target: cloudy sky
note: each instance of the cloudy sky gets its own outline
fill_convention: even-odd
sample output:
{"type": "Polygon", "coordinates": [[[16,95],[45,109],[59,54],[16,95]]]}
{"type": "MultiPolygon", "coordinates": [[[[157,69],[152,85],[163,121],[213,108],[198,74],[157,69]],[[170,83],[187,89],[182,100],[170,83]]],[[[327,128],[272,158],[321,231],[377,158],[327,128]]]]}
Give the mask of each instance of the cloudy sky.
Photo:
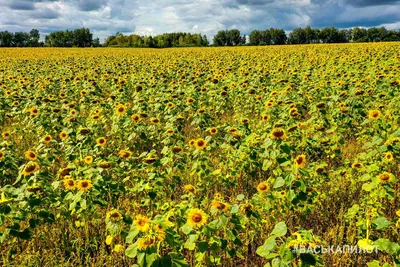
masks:
{"type": "Polygon", "coordinates": [[[308,25],[319,28],[329,26],[344,28],[359,26],[363,27],[382,26],[392,29],[400,29],[400,0],[57,0],[0,0],[0,30],[19,31],[28,31],[33,28],[39,29],[43,36],[52,31],[85,27],[90,28],[96,37],[103,41],[105,37],[114,34],[118,31],[126,34],[135,33],[143,35],[152,35],[167,32],[181,31],[206,34],[210,39],[218,30],[237,28],[244,34],[248,34],[254,29],[263,29],[271,27],[284,28],[287,32],[296,27],[304,27],[308,25]]]}

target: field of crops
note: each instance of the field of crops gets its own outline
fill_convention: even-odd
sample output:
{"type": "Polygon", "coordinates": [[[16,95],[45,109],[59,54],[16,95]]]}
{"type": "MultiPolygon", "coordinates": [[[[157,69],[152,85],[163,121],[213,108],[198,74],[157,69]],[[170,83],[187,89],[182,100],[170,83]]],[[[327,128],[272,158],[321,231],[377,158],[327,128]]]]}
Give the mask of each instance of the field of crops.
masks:
{"type": "Polygon", "coordinates": [[[319,45],[227,48],[130,49],[0,49],[0,266],[352,266],[400,266],[400,44],[396,43],[319,45]],[[358,246],[362,253],[348,251],[324,253],[321,247],[358,246]],[[311,249],[301,253],[299,247],[311,249]]]}

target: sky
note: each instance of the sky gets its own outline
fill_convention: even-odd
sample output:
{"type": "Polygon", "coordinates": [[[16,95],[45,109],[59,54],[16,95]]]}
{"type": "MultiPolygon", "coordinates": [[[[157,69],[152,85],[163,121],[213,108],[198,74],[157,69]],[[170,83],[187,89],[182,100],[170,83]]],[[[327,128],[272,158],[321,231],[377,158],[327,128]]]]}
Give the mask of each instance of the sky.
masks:
{"type": "Polygon", "coordinates": [[[43,39],[45,35],[53,31],[85,27],[90,29],[95,37],[99,37],[102,43],[107,36],[120,32],[126,35],[133,33],[141,35],[154,35],[169,32],[186,32],[206,34],[210,40],[219,30],[232,29],[239,29],[242,34],[248,34],[255,29],[261,30],[272,27],[279,28],[289,31],[297,27],[309,26],[319,28],[334,26],[340,28],[384,26],[389,29],[400,29],[400,0],[251,0],[106,0],[0,0],[0,31],[30,31],[33,27],[40,31],[43,39]]]}

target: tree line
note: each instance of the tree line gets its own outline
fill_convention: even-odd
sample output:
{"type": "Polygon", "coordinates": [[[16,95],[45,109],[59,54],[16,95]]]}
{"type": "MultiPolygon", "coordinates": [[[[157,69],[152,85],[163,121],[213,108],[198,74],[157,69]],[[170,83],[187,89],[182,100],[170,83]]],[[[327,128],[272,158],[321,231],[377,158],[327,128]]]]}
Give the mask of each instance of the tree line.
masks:
{"type": "Polygon", "coordinates": [[[209,45],[206,35],[179,32],[175,33],[167,33],[159,35],[153,36],[141,36],[134,34],[126,36],[119,32],[117,32],[116,35],[110,36],[105,41],[104,46],[111,47],[134,47],[157,48],[180,47],[200,47],[209,45]]]}
{"type": "MultiPolygon", "coordinates": [[[[125,35],[119,32],[112,36],[106,38],[104,44],[100,44],[99,38],[93,38],[93,35],[88,28],[80,28],[72,31],[68,30],[51,32],[50,34],[45,36],[44,41],[40,41],[40,34],[37,29],[33,29],[29,32],[16,32],[0,31],[0,47],[40,47],[44,46],[51,47],[132,47],[155,48],[182,47],[195,47],[210,46],[209,41],[205,35],[180,32],[174,33],[166,33],[154,36],[142,36],[135,34],[129,35],[125,35]]],[[[248,36],[241,35],[240,31],[236,29],[219,31],[213,38],[213,46],[266,45],[301,44],[328,43],[365,42],[400,41],[400,30],[388,30],[384,27],[375,27],[367,29],[357,27],[349,29],[338,29],[334,27],[327,27],[322,29],[312,28],[308,26],[304,28],[297,28],[293,30],[287,35],[283,29],[278,29],[272,28],[264,30],[253,30],[248,36]]]]}

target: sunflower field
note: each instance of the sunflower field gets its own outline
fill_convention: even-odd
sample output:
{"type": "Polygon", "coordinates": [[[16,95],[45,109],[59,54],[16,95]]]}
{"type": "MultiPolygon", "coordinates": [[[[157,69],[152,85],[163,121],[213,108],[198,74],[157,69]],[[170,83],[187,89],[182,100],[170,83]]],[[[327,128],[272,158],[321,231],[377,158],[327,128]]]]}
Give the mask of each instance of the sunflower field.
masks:
{"type": "Polygon", "coordinates": [[[400,266],[400,43],[375,43],[260,47],[153,49],[0,49],[0,266],[332,266],[400,266]],[[316,250],[298,251],[299,246],[304,248],[354,246],[373,253],[358,253],[316,250]]]}

